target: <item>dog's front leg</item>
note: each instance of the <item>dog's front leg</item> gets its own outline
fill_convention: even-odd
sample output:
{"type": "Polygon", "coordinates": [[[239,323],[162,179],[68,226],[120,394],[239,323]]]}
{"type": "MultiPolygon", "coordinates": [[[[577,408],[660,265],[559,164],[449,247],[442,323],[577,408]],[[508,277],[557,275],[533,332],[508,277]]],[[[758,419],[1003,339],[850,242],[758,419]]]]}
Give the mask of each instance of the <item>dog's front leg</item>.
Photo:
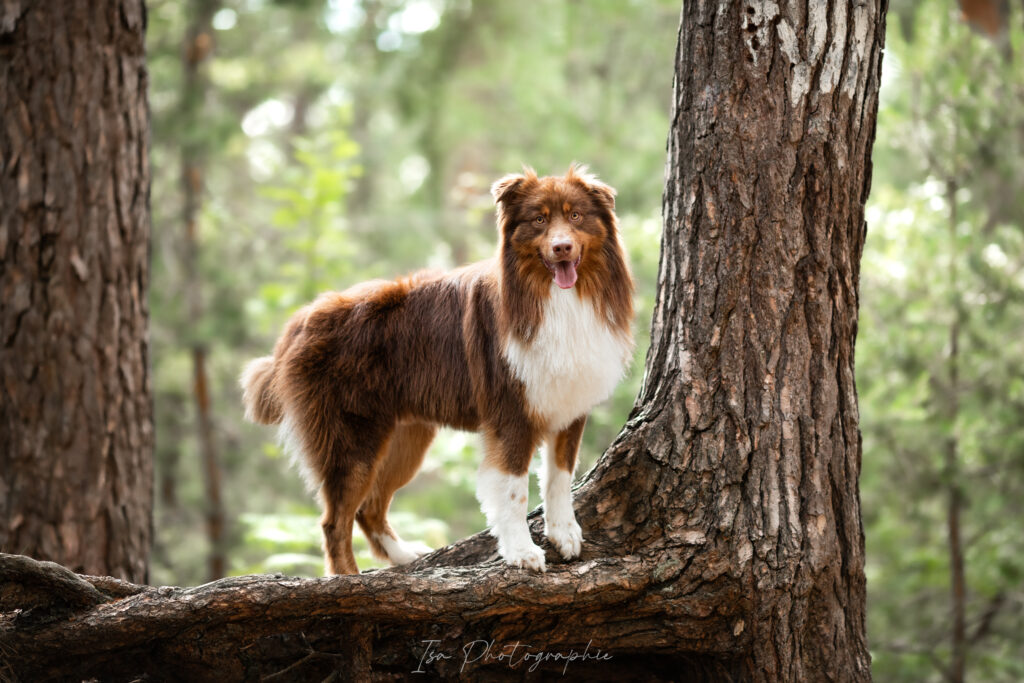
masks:
{"type": "Polygon", "coordinates": [[[546,568],[543,550],[533,542],[526,519],[529,488],[528,467],[536,445],[531,438],[520,437],[504,438],[492,433],[484,433],[486,454],[478,475],[477,496],[491,529],[491,534],[497,538],[499,553],[509,565],[543,572],[546,568]]]}
{"type": "Polygon", "coordinates": [[[562,431],[548,438],[540,473],[541,493],[544,503],[545,534],[563,557],[568,560],[580,555],[583,538],[581,529],[574,514],[571,488],[578,450],[586,419],[584,415],[562,431]]]}

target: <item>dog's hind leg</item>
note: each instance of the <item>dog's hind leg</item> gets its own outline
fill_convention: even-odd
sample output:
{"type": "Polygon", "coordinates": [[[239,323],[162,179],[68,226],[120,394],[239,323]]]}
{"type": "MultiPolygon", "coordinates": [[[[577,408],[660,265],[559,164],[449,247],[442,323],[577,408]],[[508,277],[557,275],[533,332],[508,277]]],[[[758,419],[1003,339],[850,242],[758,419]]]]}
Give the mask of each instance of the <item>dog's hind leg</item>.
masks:
{"type": "Polygon", "coordinates": [[[421,465],[425,454],[437,431],[437,426],[423,421],[399,423],[392,434],[387,454],[378,465],[375,478],[368,495],[357,512],[356,519],[368,540],[374,555],[395,565],[406,564],[431,551],[424,543],[403,541],[388,523],[387,514],[394,493],[413,478],[421,465]]]}
{"type": "Polygon", "coordinates": [[[321,521],[327,574],[359,574],[351,544],[354,520],[360,505],[371,489],[374,479],[376,464],[388,449],[388,439],[373,447],[362,447],[349,450],[339,466],[325,474],[320,491],[324,511],[321,521]]]}

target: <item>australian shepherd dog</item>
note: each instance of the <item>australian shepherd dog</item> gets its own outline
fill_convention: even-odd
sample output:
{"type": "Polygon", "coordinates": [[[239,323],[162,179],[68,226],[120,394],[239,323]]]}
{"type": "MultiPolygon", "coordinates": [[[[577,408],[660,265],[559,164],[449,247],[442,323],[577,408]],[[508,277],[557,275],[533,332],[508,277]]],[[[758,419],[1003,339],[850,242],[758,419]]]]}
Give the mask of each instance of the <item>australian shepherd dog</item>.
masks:
{"type": "Polygon", "coordinates": [[[500,241],[496,258],[443,273],[418,273],[398,280],[365,282],[340,293],[326,293],[291,317],[272,354],[249,362],[241,379],[247,418],[262,424],[280,424],[283,439],[323,502],[322,527],[327,568],[333,574],[358,573],[351,545],[353,523],[358,521],[374,554],[394,564],[405,564],[430,551],[424,544],[401,540],[386,518],[393,493],[413,478],[440,424],[483,433],[484,452],[476,492],[501,556],[510,565],[544,572],[545,552],[533,542],[527,523],[528,468],[536,448],[545,443],[541,476],[546,536],[565,560],[579,556],[583,537],[573,511],[571,487],[580,441],[589,410],[610,396],[632,355],[633,282],[618,234],[613,189],[574,164],[563,177],[539,177],[531,170],[501,178],[492,186],[500,241]]]}

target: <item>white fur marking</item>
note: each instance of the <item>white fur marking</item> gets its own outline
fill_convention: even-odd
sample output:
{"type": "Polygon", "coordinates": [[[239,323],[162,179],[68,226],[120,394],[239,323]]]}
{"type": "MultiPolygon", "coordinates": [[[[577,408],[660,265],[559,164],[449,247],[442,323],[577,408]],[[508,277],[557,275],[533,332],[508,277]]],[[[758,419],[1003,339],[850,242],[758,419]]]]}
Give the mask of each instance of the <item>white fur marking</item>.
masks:
{"type": "Polygon", "coordinates": [[[497,538],[499,553],[508,565],[544,572],[546,568],[543,551],[532,541],[526,519],[528,495],[528,473],[520,476],[505,473],[485,463],[480,468],[477,485],[477,496],[491,529],[491,534],[497,538]]]}
{"type": "Polygon", "coordinates": [[[628,335],[611,329],[599,314],[591,300],[582,298],[575,288],[563,290],[552,283],[550,297],[544,306],[542,322],[532,342],[524,344],[510,335],[505,341],[503,355],[515,376],[524,384],[527,401],[535,413],[545,421],[549,430],[555,432],[562,430],[577,418],[588,413],[593,406],[608,398],[623,374],[632,354],[632,342],[628,335]]]}
{"type": "Polygon", "coordinates": [[[420,542],[405,541],[398,537],[392,537],[386,534],[374,534],[375,539],[384,549],[388,559],[392,565],[402,565],[407,564],[433,551],[430,547],[420,542]]]}
{"type": "Polygon", "coordinates": [[[302,445],[301,438],[296,429],[294,421],[288,413],[284,413],[278,431],[278,442],[282,449],[289,457],[291,465],[299,471],[307,489],[311,493],[316,493],[319,489],[321,484],[319,478],[307,462],[302,445]]]}
{"type": "Polygon", "coordinates": [[[554,447],[555,441],[553,437],[548,443],[548,448],[545,450],[541,472],[541,490],[544,503],[545,533],[562,556],[567,560],[577,557],[580,553],[583,540],[582,531],[574,515],[571,487],[573,479],[573,474],[559,467],[556,463],[554,447]]]}

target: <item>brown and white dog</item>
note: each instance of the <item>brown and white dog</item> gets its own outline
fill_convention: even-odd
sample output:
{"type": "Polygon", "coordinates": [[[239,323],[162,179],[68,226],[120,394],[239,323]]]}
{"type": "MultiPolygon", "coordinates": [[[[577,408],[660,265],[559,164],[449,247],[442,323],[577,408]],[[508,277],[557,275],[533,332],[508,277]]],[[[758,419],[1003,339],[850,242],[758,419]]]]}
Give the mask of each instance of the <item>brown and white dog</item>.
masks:
{"type": "Polygon", "coordinates": [[[486,453],[479,472],[477,496],[507,564],[545,571],[544,552],[532,541],[527,524],[528,469],[533,453],[542,442],[547,444],[541,476],[546,535],[566,560],[579,555],[583,538],[572,508],[571,486],[580,439],[589,410],[611,394],[632,354],[632,279],[619,239],[613,189],[574,164],[564,177],[539,177],[531,170],[502,178],[493,185],[500,241],[497,257],[444,274],[418,273],[396,281],[372,281],[322,296],[292,316],[272,355],[249,362],[242,377],[247,418],[258,423],[280,423],[283,440],[322,497],[324,546],[328,571],[337,574],[359,572],[350,546],[354,520],[360,524],[375,554],[395,564],[407,563],[430,551],[424,544],[402,541],[388,523],[387,512],[394,492],[413,478],[439,425],[482,432],[486,453]]]}

